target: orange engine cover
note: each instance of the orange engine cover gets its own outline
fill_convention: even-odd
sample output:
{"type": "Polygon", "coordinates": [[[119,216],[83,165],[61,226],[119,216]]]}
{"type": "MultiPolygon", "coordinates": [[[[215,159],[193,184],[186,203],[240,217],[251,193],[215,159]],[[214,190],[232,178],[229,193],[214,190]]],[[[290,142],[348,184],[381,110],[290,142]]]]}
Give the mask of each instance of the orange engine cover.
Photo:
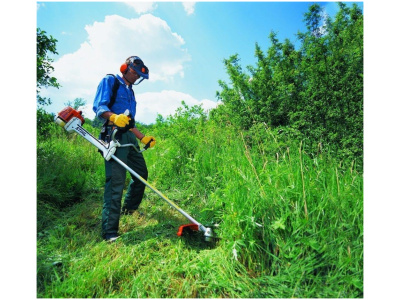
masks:
{"type": "Polygon", "coordinates": [[[78,118],[82,121],[82,125],[83,125],[85,121],[82,115],[82,111],[78,111],[74,109],[71,107],[67,107],[58,113],[58,116],[66,123],[70,121],[73,117],[77,117],[78,118]]]}

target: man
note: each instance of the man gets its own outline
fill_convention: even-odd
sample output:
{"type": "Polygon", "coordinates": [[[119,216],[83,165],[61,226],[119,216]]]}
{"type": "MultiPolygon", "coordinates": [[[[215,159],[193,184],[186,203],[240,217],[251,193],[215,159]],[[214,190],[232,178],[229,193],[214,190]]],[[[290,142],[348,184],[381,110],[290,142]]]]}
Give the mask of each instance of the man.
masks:
{"type": "MultiPolygon", "coordinates": [[[[120,69],[122,76],[116,75],[108,75],[104,77],[98,86],[93,106],[93,109],[97,116],[105,121],[102,130],[101,138],[108,142],[112,132],[117,127],[121,133],[118,137],[120,144],[133,144],[139,149],[137,138],[146,145],[150,143],[150,147],[155,146],[155,138],[151,136],[146,136],[135,127],[133,122],[136,112],[136,102],[132,85],[138,85],[142,80],[150,78],[148,69],[140,58],[136,56],[131,56],[126,59],[125,63],[121,65],[120,69]],[[124,113],[127,109],[129,112],[129,116],[124,113]]],[[[130,214],[137,210],[142,200],[145,188],[144,184],[135,178],[131,178],[121,211],[121,204],[122,196],[126,175],[126,169],[112,159],[108,161],[105,161],[105,172],[106,179],[105,184],[103,210],[102,211],[102,237],[106,240],[112,242],[118,238],[118,230],[120,214],[130,214]]],[[[118,147],[114,154],[147,181],[148,173],[144,158],[142,154],[137,152],[133,147],[118,147]]]]}

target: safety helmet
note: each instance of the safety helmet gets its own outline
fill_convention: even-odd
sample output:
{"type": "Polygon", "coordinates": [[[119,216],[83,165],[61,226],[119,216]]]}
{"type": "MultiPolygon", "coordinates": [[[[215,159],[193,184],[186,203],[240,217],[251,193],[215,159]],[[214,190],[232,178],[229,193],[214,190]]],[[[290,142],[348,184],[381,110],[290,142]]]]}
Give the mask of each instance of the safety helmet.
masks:
{"type": "Polygon", "coordinates": [[[126,59],[125,63],[121,67],[121,71],[122,73],[126,73],[128,69],[128,67],[132,68],[140,77],[137,82],[136,85],[138,84],[145,79],[149,79],[149,72],[148,68],[144,65],[143,61],[137,56],[131,56],[126,59]]]}

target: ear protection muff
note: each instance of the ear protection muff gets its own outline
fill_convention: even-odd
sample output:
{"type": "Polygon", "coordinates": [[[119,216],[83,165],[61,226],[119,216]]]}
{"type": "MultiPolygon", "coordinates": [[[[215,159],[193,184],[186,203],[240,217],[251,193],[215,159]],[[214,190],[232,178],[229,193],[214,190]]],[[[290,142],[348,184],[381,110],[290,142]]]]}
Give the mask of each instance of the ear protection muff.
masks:
{"type": "Polygon", "coordinates": [[[122,74],[126,74],[128,70],[128,65],[129,64],[125,63],[121,65],[120,70],[120,71],[122,74]]]}
{"type": "Polygon", "coordinates": [[[120,72],[123,74],[126,74],[128,71],[129,64],[130,64],[134,62],[134,58],[136,58],[136,56],[131,56],[126,59],[125,63],[122,64],[120,68],[120,72]]]}

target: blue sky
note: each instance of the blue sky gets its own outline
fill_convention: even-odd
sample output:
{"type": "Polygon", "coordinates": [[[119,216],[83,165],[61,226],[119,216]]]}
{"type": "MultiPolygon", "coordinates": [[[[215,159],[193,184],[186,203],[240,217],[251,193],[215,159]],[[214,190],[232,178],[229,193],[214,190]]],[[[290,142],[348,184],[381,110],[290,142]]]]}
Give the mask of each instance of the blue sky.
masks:
{"type": "MultiPolygon", "coordinates": [[[[37,2],[37,26],[58,40],[57,47],[58,55],[54,57],[55,76],[62,86],[59,90],[51,88],[42,91],[42,95],[52,98],[53,104],[46,109],[54,113],[63,108],[65,102],[80,98],[86,99],[87,105],[83,110],[87,118],[94,118],[91,107],[98,82],[106,73],[118,73],[119,67],[127,56],[136,55],[141,57],[150,70],[150,78],[134,88],[138,104],[136,120],[148,124],[154,122],[158,113],[165,116],[174,112],[183,99],[189,105],[202,104],[205,109],[209,109],[217,105],[216,91],[220,90],[218,80],[229,81],[222,61],[237,53],[241,59],[242,68],[255,64],[254,51],[256,42],[266,51],[269,46],[268,36],[272,30],[278,33],[278,38],[282,41],[287,38],[296,44],[298,31],[305,31],[304,16],[312,2],[149,2],[143,3],[107,2],[37,2]]],[[[321,2],[327,13],[333,17],[338,9],[335,2],[321,2]]],[[[357,4],[363,7],[362,1],[357,4]]]]}

